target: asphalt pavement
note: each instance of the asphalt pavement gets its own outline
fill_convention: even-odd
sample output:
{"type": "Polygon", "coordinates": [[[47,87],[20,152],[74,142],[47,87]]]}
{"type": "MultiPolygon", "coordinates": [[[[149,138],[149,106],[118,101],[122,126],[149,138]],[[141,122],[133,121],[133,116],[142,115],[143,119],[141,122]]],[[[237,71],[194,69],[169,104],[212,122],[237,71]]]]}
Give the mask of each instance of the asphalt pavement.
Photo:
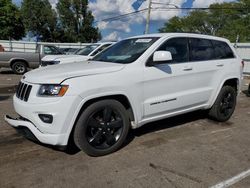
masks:
{"type": "Polygon", "coordinates": [[[250,80],[245,79],[235,112],[230,120],[225,123],[218,123],[207,119],[205,114],[199,111],[151,123],[130,132],[128,140],[125,146],[115,153],[102,157],[89,157],[84,153],[73,149],[69,152],[59,151],[53,148],[32,142],[22,137],[4,121],[4,114],[16,115],[13,108],[12,97],[15,91],[15,87],[18,83],[20,77],[7,70],[0,70],[0,187],[20,188],[35,187],[85,187],[103,187],[133,187],[138,188],[143,187],[186,188],[211,187],[216,185],[221,186],[225,186],[226,180],[232,183],[231,187],[244,188],[250,188],[250,97],[247,97],[245,91],[250,80]]]}

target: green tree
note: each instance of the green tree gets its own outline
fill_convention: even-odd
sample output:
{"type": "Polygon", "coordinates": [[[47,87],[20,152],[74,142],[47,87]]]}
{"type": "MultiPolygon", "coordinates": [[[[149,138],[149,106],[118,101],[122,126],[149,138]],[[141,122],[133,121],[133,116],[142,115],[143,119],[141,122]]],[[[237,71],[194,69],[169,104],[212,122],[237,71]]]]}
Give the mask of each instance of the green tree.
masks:
{"type": "Polygon", "coordinates": [[[250,0],[239,0],[236,2],[218,4],[214,4],[210,5],[210,10],[195,10],[190,12],[187,16],[183,17],[174,17],[165,24],[163,28],[159,29],[160,32],[194,32],[199,33],[219,36],[227,38],[231,41],[234,42],[239,38],[241,42],[250,41],[250,31],[249,33],[250,25],[250,0]]]}
{"type": "Polygon", "coordinates": [[[21,6],[21,11],[23,19],[24,24],[27,32],[32,32],[34,36],[41,36],[43,41],[49,41],[47,42],[55,41],[53,42],[60,41],[60,40],[62,33],[60,33],[60,31],[58,27],[57,20],[56,12],[52,9],[51,5],[48,0],[24,0],[21,6]]]}
{"type": "Polygon", "coordinates": [[[58,5],[57,3],[57,8],[59,16],[59,22],[64,34],[64,39],[68,42],[92,42],[100,40],[101,37],[98,28],[93,27],[93,24],[94,18],[91,11],[88,10],[88,0],[59,0],[58,5]]]}
{"type": "Polygon", "coordinates": [[[208,12],[200,10],[194,10],[196,11],[192,11],[188,16],[180,18],[181,17],[174,17],[171,19],[166,23],[165,24],[163,28],[159,29],[160,32],[191,32],[207,34],[212,34],[214,33],[214,29],[213,25],[211,25],[209,17],[208,12]]]}
{"type": "Polygon", "coordinates": [[[164,24],[164,27],[159,29],[159,32],[163,32],[161,33],[166,32],[188,32],[186,31],[185,30],[183,20],[182,18],[176,16],[172,18],[169,21],[164,24]]]}
{"type": "Polygon", "coordinates": [[[0,39],[4,40],[9,39],[13,39],[18,40],[22,38],[24,36],[25,32],[24,26],[22,22],[19,9],[13,4],[11,0],[0,0],[0,39]]]}

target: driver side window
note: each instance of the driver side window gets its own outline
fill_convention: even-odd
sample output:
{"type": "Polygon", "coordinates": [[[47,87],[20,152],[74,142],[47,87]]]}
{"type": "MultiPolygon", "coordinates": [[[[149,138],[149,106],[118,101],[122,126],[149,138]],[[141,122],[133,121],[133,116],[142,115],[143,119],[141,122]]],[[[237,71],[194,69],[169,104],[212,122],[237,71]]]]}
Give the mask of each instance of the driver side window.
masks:
{"type": "Polygon", "coordinates": [[[161,45],[159,49],[156,50],[159,51],[169,51],[172,55],[172,59],[174,59],[170,62],[175,63],[188,62],[189,58],[188,51],[189,51],[188,44],[188,39],[186,38],[173,38],[168,40],[162,45],[161,45]]]}

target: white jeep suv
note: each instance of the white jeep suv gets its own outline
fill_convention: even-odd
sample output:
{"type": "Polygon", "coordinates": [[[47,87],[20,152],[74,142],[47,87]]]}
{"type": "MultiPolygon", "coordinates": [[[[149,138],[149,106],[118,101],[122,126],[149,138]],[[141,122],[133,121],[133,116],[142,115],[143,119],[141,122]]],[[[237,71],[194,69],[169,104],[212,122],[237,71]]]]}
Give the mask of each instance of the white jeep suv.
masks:
{"type": "Polygon", "coordinates": [[[107,50],[99,54],[86,63],[64,64],[46,67],[26,73],[21,80],[14,98],[14,107],[20,118],[12,118],[8,115],[4,118],[9,124],[45,144],[64,146],[68,144],[71,136],[76,146],[91,156],[98,156],[108,154],[117,150],[124,143],[130,128],[138,128],[146,123],[196,110],[203,109],[208,111],[208,115],[215,120],[223,122],[229,119],[234,111],[241,78],[241,60],[227,39],[203,35],[183,33],[167,33],[165,34],[153,34],[133,37],[121,41],[112,46],[107,50]]]}

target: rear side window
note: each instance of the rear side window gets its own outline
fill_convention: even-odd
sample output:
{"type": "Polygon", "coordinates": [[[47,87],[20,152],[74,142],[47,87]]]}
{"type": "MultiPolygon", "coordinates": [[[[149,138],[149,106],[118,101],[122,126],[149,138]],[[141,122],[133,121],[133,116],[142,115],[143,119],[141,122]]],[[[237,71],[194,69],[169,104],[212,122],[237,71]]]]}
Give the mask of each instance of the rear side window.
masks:
{"type": "Polygon", "coordinates": [[[195,38],[191,38],[190,41],[190,60],[193,61],[203,61],[215,59],[215,55],[212,42],[210,40],[204,39],[195,38]]]}
{"type": "Polygon", "coordinates": [[[234,58],[234,54],[233,52],[227,43],[219,41],[214,40],[212,41],[214,48],[215,54],[215,58],[217,59],[221,59],[234,58]]]}
{"type": "Polygon", "coordinates": [[[167,51],[171,52],[173,61],[171,62],[176,63],[183,62],[187,62],[189,61],[188,50],[188,39],[186,38],[172,38],[165,42],[157,51],[167,51]]]}

